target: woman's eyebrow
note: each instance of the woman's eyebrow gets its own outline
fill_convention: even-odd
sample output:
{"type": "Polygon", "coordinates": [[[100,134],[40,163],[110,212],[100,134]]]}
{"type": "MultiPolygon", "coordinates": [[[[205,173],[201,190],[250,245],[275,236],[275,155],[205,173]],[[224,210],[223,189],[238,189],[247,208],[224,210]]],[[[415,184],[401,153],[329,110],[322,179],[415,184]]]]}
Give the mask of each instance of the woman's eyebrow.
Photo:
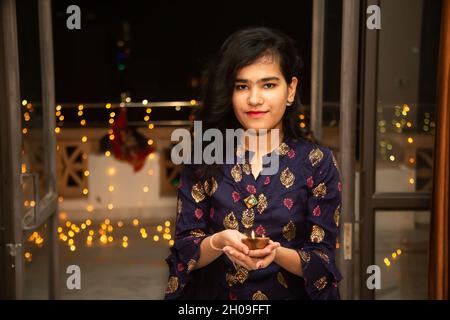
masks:
{"type": "MultiPolygon", "coordinates": [[[[276,80],[280,80],[279,78],[275,76],[270,76],[272,77],[267,77],[257,80],[257,83],[272,81],[276,80]]],[[[243,83],[247,83],[252,82],[246,79],[242,79],[238,78],[234,81],[237,82],[243,83]]]]}

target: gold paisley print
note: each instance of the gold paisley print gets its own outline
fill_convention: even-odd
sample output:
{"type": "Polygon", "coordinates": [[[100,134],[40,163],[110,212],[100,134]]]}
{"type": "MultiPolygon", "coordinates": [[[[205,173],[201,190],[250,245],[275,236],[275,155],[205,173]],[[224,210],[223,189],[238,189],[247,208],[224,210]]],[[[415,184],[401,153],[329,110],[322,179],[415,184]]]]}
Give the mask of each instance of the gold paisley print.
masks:
{"type": "Polygon", "coordinates": [[[301,259],[304,263],[309,263],[310,259],[310,254],[308,252],[302,250],[298,251],[298,252],[301,259]]]}
{"type": "Polygon", "coordinates": [[[289,223],[283,227],[282,232],[284,237],[289,241],[290,241],[295,238],[296,231],[296,227],[294,223],[291,221],[289,221],[289,223]]]}
{"type": "Polygon", "coordinates": [[[231,212],[224,218],[223,223],[224,227],[227,229],[233,229],[237,230],[239,229],[238,222],[233,212],[231,212]]]}
{"type": "Polygon", "coordinates": [[[178,278],[175,276],[170,276],[168,280],[168,282],[165,293],[168,294],[174,293],[178,288],[179,284],[178,278]]]}
{"type": "Polygon", "coordinates": [[[253,300],[268,300],[268,297],[263,293],[259,290],[253,294],[252,299],[253,300]]]}
{"type": "Polygon", "coordinates": [[[201,202],[205,197],[204,190],[202,184],[199,182],[192,186],[191,195],[195,201],[197,203],[201,202]]]}
{"type": "Polygon", "coordinates": [[[337,227],[339,227],[340,213],[340,206],[339,204],[334,213],[334,220],[337,227]]]}
{"type": "Polygon", "coordinates": [[[278,272],[277,277],[278,282],[283,286],[283,287],[288,288],[288,286],[284,277],[282,273],[280,272],[278,272]]]}
{"type": "Polygon", "coordinates": [[[268,205],[266,196],[265,195],[261,193],[258,197],[258,200],[257,209],[260,215],[261,214],[262,214],[265,209],[266,209],[268,205]]]}
{"type": "Polygon", "coordinates": [[[316,166],[323,158],[323,152],[318,148],[317,148],[313,150],[309,153],[309,159],[312,165],[312,166],[316,166]]]}
{"type": "Polygon", "coordinates": [[[322,242],[325,236],[325,232],[324,231],[320,226],[316,225],[315,224],[312,228],[312,230],[310,238],[311,242],[315,243],[319,243],[322,242]]]}
{"type": "Polygon", "coordinates": [[[325,197],[327,193],[327,189],[325,184],[324,183],[320,183],[318,186],[313,189],[313,193],[314,197],[320,198],[324,198],[325,197]]]}
{"type": "Polygon", "coordinates": [[[231,174],[233,178],[236,183],[240,182],[242,179],[242,171],[241,167],[237,164],[231,169],[231,174]]]}
{"type": "Polygon", "coordinates": [[[190,273],[194,268],[197,262],[196,260],[192,259],[190,259],[187,264],[187,273],[190,273]]]}
{"type": "Polygon", "coordinates": [[[290,149],[288,145],[287,144],[283,142],[278,148],[278,153],[283,156],[287,154],[288,153],[290,149]]]}
{"type": "Polygon", "coordinates": [[[295,177],[288,167],[287,168],[283,170],[280,176],[280,180],[284,187],[285,186],[287,188],[291,187],[293,184],[295,180],[295,177]]]}
{"type": "Polygon", "coordinates": [[[323,277],[322,277],[316,281],[315,281],[314,285],[319,291],[325,288],[327,284],[327,281],[325,276],[323,277]]]}
{"type": "Polygon", "coordinates": [[[213,176],[210,181],[211,182],[211,186],[210,183],[206,180],[204,183],[204,191],[205,191],[207,195],[211,197],[216,191],[218,187],[218,184],[215,178],[213,176]]]}
{"type": "Polygon", "coordinates": [[[245,228],[250,228],[253,226],[254,222],[255,215],[253,209],[254,208],[244,209],[242,216],[242,224],[243,224],[245,228]]]}
{"type": "Polygon", "coordinates": [[[203,231],[199,229],[194,229],[196,230],[191,230],[190,233],[191,236],[197,237],[201,237],[206,236],[205,232],[203,232],[203,231]]]}
{"type": "Polygon", "coordinates": [[[237,283],[243,284],[248,278],[249,274],[249,271],[245,268],[241,266],[240,265],[236,271],[234,272],[230,270],[226,273],[226,280],[227,284],[231,287],[237,283]]]}
{"type": "Polygon", "coordinates": [[[234,276],[235,280],[241,284],[243,284],[248,278],[249,272],[245,267],[239,266],[234,276]]]}
{"type": "Polygon", "coordinates": [[[250,175],[251,173],[251,168],[250,164],[246,163],[245,163],[243,164],[242,165],[242,169],[245,174],[250,175]]]}

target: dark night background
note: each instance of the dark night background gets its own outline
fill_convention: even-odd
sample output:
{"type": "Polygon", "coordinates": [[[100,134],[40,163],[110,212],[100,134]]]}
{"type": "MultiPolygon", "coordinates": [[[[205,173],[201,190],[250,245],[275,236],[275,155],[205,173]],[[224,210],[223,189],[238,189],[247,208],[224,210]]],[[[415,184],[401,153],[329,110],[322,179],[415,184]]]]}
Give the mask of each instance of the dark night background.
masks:
{"type": "MultiPolygon", "coordinates": [[[[141,101],[145,98],[151,101],[168,101],[198,99],[202,71],[228,35],[242,27],[262,25],[280,29],[295,39],[305,65],[301,78],[303,103],[309,104],[312,20],[312,1],[296,1],[295,6],[270,2],[215,2],[209,5],[192,2],[152,1],[92,1],[53,1],[53,27],[56,87],[56,99],[57,103],[78,102],[96,102],[119,101],[121,92],[128,91],[133,101],[141,101]],[[66,26],[66,7],[76,3],[81,9],[81,30],[68,30],[66,26]]],[[[22,80],[22,97],[35,101],[40,100],[39,55],[36,1],[21,1],[17,3],[19,35],[25,40],[20,42],[21,52],[35,51],[36,55],[21,56],[21,69],[26,68],[27,74],[22,80]],[[35,10],[30,10],[30,3],[34,3],[35,10]]],[[[326,55],[324,94],[325,101],[338,101],[339,89],[341,5],[339,1],[327,2],[326,50],[334,52],[326,55]]]]}

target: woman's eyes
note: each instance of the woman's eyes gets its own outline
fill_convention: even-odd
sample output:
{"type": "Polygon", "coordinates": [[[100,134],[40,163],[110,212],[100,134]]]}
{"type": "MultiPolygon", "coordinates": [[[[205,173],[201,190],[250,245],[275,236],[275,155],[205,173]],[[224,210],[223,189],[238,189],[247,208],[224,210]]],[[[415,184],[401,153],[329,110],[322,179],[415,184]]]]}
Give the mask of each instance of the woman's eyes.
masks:
{"type": "MultiPolygon", "coordinates": [[[[275,85],[277,84],[271,83],[266,83],[262,86],[266,89],[271,89],[277,86],[275,85]]],[[[246,85],[236,85],[236,90],[238,90],[238,91],[247,89],[249,87],[246,85]]]]}

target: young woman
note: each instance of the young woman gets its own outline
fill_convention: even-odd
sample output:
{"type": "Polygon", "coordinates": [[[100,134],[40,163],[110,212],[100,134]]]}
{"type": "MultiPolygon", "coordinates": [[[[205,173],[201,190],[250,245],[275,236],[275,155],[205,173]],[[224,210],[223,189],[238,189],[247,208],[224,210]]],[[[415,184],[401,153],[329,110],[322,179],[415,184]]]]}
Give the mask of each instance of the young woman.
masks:
{"type": "Polygon", "coordinates": [[[311,136],[299,128],[299,72],[301,61],[292,40],[281,32],[263,27],[240,30],[233,34],[224,42],[216,59],[209,69],[203,96],[203,106],[196,115],[196,120],[201,120],[203,129],[216,128],[225,134],[226,129],[254,129],[262,139],[268,139],[267,147],[254,149],[244,143],[245,163],[185,165],[182,171],[178,194],[175,243],[167,260],[170,272],[165,299],[339,299],[338,282],[341,276],[335,265],[336,240],[338,233],[341,198],[341,183],[336,161],[331,151],[310,141],[311,136]],[[250,231],[254,231],[256,235],[271,238],[265,249],[250,250],[242,241],[250,231]],[[279,169],[275,174],[267,175],[262,174],[264,158],[275,153],[279,156],[279,169]],[[272,131],[277,133],[280,143],[274,146],[270,138],[272,131]]]}

